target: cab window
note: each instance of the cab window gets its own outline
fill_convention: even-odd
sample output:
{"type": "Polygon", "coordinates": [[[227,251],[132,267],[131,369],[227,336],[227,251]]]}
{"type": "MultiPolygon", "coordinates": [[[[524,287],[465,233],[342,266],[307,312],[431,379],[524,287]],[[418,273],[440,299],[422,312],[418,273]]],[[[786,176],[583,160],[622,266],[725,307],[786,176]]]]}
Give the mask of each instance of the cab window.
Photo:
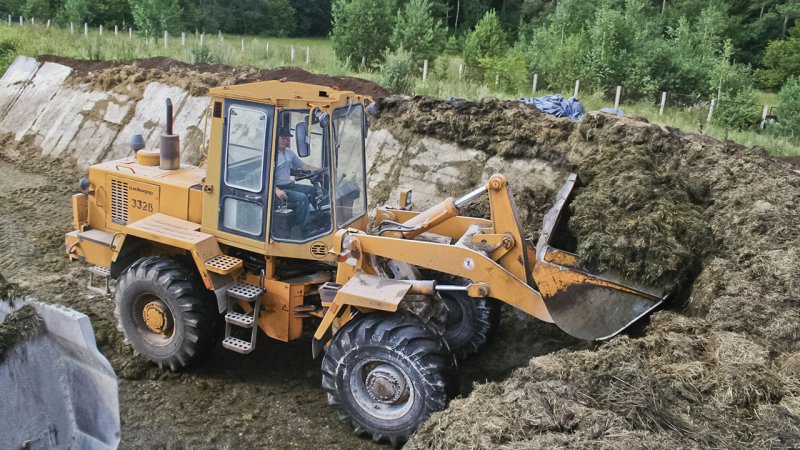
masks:
{"type": "Polygon", "coordinates": [[[335,190],[336,220],[338,228],[343,228],[362,216],[366,213],[367,203],[365,192],[365,181],[364,114],[362,104],[353,104],[335,110],[332,116],[333,139],[335,164],[335,178],[334,182],[335,190]]]}

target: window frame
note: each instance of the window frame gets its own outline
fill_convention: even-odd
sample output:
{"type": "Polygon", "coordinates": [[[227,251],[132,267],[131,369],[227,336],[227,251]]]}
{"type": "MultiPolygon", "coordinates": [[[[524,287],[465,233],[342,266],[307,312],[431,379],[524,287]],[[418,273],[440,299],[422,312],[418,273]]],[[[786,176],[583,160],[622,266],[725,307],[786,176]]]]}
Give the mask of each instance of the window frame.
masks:
{"type": "Polygon", "coordinates": [[[360,126],[361,134],[360,143],[361,147],[360,151],[362,159],[362,178],[363,182],[360,187],[363,193],[363,211],[360,215],[351,217],[350,219],[342,224],[339,224],[338,211],[335,215],[334,225],[339,229],[343,229],[368,214],[367,190],[366,156],[364,126],[363,122],[365,118],[366,111],[361,103],[353,103],[346,106],[342,106],[333,110],[331,114],[331,149],[333,164],[333,175],[332,180],[334,192],[334,197],[332,201],[335,210],[337,196],[335,195],[338,190],[336,179],[339,157],[339,153],[336,148],[336,134],[335,117],[337,112],[347,108],[357,107],[361,108],[361,114],[362,122],[360,126]]]}

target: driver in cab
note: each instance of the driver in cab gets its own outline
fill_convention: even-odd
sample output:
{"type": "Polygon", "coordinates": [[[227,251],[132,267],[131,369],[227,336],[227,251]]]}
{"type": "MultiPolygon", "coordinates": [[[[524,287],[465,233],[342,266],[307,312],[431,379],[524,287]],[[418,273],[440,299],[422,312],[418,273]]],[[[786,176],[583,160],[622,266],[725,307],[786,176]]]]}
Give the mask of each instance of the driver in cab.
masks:
{"type": "Polygon", "coordinates": [[[317,192],[313,186],[295,183],[291,178],[291,169],[301,169],[307,171],[319,170],[315,167],[304,163],[291,148],[291,140],[292,136],[290,128],[281,128],[278,132],[278,145],[275,164],[275,194],[277,198],[287,203],[289,208],[293,209],[296,213],[297,223],[304,234],[308,229],[309,221],[309,196],[317,192]]]}

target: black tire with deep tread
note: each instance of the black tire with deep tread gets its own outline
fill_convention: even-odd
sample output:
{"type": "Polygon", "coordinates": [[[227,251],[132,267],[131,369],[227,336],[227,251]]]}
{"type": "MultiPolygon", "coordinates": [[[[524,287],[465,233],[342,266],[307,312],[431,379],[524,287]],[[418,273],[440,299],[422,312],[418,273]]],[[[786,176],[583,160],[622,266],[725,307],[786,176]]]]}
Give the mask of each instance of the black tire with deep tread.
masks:
{"type": "Polygon", "coordinates": [[[328,403],[335,409],[340,420],[351,424],[357,435],[369,435],[376,442],[387,440],[395,446],[405,443],[421,423],[433,413],[444,409],[452,396],[457,390],[457,376],[455,359],[443,339],[411,314],[397,313],[370,313],[353,319],[335,335],[322,361],[322,386],[326,393],[328,403]],[[355,399],[350,387],[350,378],[359,375],[353,372],[365,361],[387,362],[401,369],[410,379],[414,401],[409,411],[401,417],[389,421],[369,415],[355,399]]]}
{"type": "Polygon", "coordinates": [[[500,317],[500,303],[493,299],[480,299],[469,297],[466,293],[457,291],[446,291],[439,293],[444,299],[448,310],[446,316],[444,337],[456,357],[461,360],[472,354],[477,353],[488,340],[498,326],[500,317]]]}
{"type": "Polygon", "coordinates": [[[137,260],[121,274],[117,282],[114,313],[118,322],[118,328],[125,335],[125,342],[131,346],[135,353],[157,364],[159,368],[167,368],[176,371],[206,356],[219,340],[221,333],[221,317],[217,308],[217,303],[212,293],[205,288],[195,271],[177,260],[165,257],[151,256],[137,260]],[[136,324],[141,311],[134,311],[137,300],[144,295],[155,296],[168,307],[174,320],[173,333],[168,343],[160,346],[153,345],[145,339],[141,324],[136,324]]]}

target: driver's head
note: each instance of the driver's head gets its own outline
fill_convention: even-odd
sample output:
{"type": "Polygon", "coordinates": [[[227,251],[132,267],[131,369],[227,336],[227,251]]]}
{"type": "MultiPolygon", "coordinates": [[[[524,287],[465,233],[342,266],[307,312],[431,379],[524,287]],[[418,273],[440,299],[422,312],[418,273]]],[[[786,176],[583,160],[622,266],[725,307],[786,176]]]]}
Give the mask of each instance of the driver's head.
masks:
{"type": "Polygon", "coordinates": [[[280,129],[278,133],[278,150],[282,150],[290,148],[291,144],[290,140],[292,136],[290,129],[286,128],[284,129],[280,129]]]}

